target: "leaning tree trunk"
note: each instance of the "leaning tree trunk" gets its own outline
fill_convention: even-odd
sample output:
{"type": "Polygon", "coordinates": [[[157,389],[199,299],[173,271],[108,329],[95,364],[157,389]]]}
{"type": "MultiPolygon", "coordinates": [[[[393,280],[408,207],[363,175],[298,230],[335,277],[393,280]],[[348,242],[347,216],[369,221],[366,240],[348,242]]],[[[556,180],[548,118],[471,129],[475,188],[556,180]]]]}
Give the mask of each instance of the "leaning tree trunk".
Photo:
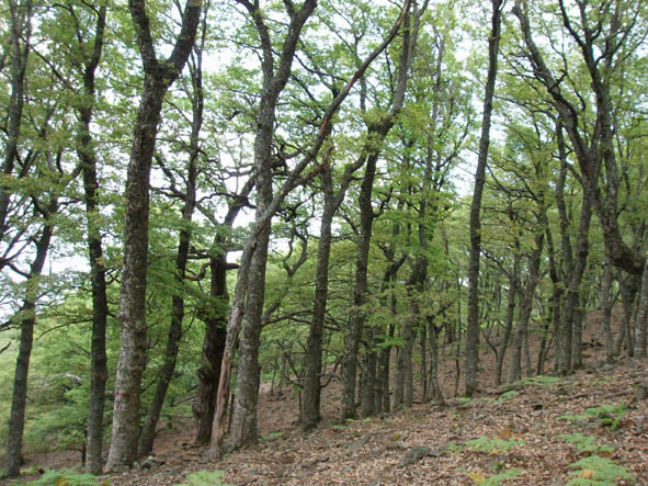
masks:
{"type": "MultiPolygon", "coordinates": [[[[36,305],[39,294],[39,281],[47,255],[54,227],[48,222],[43,228],[41,235],[36,242],[36,253],[31,265],[27,282],[24,301],[17,315],[21,328],[19,352],[17,357],[12,396],[4,471],[4,476],[13,477],[19,476],[22,456],[22,446],[25,418],[29,367],[33,341],[34,326],[36,319],[36,305]]],[[[45,216],[46,220],[52,217],[56,211],[55,201],[50,208],[49,214],[45,216]]]]}
{"type": "Polygon", "coordinates": [[[118,470],[130,467],[137,457],[139,430],[141,381],[146,359],[147,333],[145,310],[146,295],[149,209],[149,181],[152,160],[163,101],[168,89],[181,72],[192,49],[202,8],[200,0],[188,0],[183,11],[181,29],[170,57],[163,62],[157,61],[150,29],[145,0],[130,0],[129,7],[138,38],[138,43],[145,73],[143,90],[135,124],[133,141],[127,175],[125,205],[124,256],[119,316],[121,328],[120,333],[121,343],[115,385],[112,437],[107,464],[107,470],[118,470]]]}
{"type": "Polygon", "coordinates": [[[468,267],[468,308],[465,357],[465,396],[471,396],[477,391],[478,385],[477,373],[478,365],[478,343],[480,331],[479,312],[479,278],[481,243],[481,231],[480,212],[490,140],[490,130],[492,109],[497,71],[497,66],[500,36],[502,0],[491,0],[492,9],[491,24],[491,30],[489,36],[489,61],[487,78],[485,88],[480,141],[472,203],[471,204],[469,229],[470,239],[470,255],[468,267]]]}

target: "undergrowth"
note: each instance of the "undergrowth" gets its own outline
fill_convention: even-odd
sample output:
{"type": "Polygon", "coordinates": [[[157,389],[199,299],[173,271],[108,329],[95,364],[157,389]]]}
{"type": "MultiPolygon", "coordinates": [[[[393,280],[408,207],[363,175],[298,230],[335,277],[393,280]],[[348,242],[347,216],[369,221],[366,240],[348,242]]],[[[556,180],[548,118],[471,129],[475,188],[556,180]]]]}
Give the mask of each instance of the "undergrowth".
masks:
{"type": "Polygon", "coordinates": [[[490,454],[494,454],[502,452],[506,452],[516,446],[520,446],[524,445],[524,441],[511,438],[507,439],[502,439],[498,438],[492,439],[484,436],[464,442],[463,446],[467,449],[477,452],[490,454]]]}
{"type": "Polygon", "coordinates": [[[565,441],[566,443],[573,444],[579,452],[595,454],[609,454],[615,451],[615,447],[605,444],[598,444],[596,436],[585,435],[578,433],[574,434],[561,434],[559,437],[565,441]]]}
{"type": "Polygon", "coordinates": [[[177,484],[173,486],[230,486],[229,483],[223,483],[224,470],[208,471],[203,471],[205,470],[192,473],[187,476],[184,483],[177,484]]]}
{"type": "Polygon", "coordinates": [[[24,483],[13,483],[14,485],[29,486],[107,486],[111,483],[108,478],[100,477],[87,473],[79,473],[71,469],[63,469],[59,470],[47,470],[37,479],[24,483]]]}
{"type": "Polygon", "coordinates": [[[593,419],[598,421],[603,426],[609,426],[612,431],[617,430],[620,426],[621,422],[628,412],[628,408],[626,404],[622,402],[615,404],[606,404],[595,407],[586,408],[583,414],[576,414],[574,415],[568,414],[558,417],[558,420],[564,420],[569,422],[591,420],[593,419]]]}
{"type": "Polygon", "coordinates": [[[610,459],[594,455],[582,459],[568,466],[569,469],[576,469],[569,474],[570,478],[566,486],[610,486],[618,484],[619,481],[624,481],[627,485],[635,482],[635,477],[622,466],[619,465],[610,459]]]}

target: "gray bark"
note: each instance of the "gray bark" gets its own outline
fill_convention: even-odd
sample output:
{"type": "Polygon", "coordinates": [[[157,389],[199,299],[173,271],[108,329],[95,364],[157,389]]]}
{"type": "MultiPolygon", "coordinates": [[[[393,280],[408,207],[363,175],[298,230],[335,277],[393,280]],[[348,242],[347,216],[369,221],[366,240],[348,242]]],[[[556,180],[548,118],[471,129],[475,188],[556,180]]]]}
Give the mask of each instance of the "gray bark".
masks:
{"type": "Polygon", "coordinates": [[[491,0],[492,9],[491,26],[488,42],[489,61],[487,78],[485,87],[480,142],[470,214],[469,232],[470,236],[470,255],[468,267],[468,302],[465,359],[465,372],[464,379],[466,396],[471,396],[478,390],[478,344],[480,331],[479,312],[479,297],[478,293],[481,243],[481,229],[480,214],[490,139],[490,132],[492,108],[496,80],[501,21],[501,13],[503,0],[491,0]]]}
{"type": "Polygon", "coordinates": [[[156,57],[144,0],[130,0],[129,7],[137,35],[139,48],[144,68],[144,85],[136,120],[126,183],[126,200],[124,242],[124,258],[119,317],[121,343],[115,385],[112,438],[107,464],[107,470],[120,470],[131,466],[137,456],[137,443],[139,435],[140,387],[146,359],[147,331],[145,311],[149,212],[149,183],[151,166],[163,100],[168,89],[181,72],[192,49],[201,11],[201,0],[187,0],[182,16],[182,25],[172,52],[167,60],[159,62],[156,57]]]}
{"type": "MultiPolygon", "coordinates": [[[[36,305],[39,293],[38,281],[42,273],[54,228],[51,223],[46,223],[43,228],[40,237],[35,242],[35,257],[31,264],[23,303],[16,316],[21,328],[19,352],[17,358],[15,371],[7,440],[7,449],[4,467],[4,475],[10,477],[19,476],[22,457],[22,445],[25,420],[25,415],[29,367],[33,341],[34,326],[36,321],[36,305]]],[[[49,205],[47,212],[43,216],[49,222],[57,210],[57,203],[54,199],[49,205]]]]}

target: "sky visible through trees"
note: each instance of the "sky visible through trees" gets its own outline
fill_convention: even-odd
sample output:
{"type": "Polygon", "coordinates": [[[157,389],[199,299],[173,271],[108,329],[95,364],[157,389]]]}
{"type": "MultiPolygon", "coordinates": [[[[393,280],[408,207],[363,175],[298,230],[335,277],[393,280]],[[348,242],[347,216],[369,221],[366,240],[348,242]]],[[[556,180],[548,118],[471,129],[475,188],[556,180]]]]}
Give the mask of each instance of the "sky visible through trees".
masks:
{"type": "Polygon", "coordinates": [[[82,450],[82,468],[90,474],[127,472],[153,453],[164,417],[184,417],[194,428],[192,442],[212,463],[260,441],[259,406],[263,386],[293,390],[295,427],[310,435],[328,421],[323,400],[335,403],[339,423],[403,413],[419,403],[442,407],[457,395],[471,400],[488,390],[549,374],[564,380],[588,366],[610,366],[636,359],[644,368],[648,347],[647,193],[648,5],[639,0],[401,0],[393,2],[214,0],[60,0],[5,0],[0,11],[0,148],[0,370],[3,476],[19,476],[25,452],[39,449],[38,443],[82,450]],[[597,364],[589,361],[594,338],[603,351],[597,364]]]}

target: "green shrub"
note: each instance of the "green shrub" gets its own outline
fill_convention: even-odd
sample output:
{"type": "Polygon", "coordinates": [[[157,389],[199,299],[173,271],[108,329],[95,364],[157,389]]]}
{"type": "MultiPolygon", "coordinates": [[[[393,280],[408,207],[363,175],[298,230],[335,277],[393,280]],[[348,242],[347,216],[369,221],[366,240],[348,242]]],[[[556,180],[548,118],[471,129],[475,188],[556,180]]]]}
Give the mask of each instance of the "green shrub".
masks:
{"type": "Polygon", "coordinates": [[[224,470],[217,470],[215,471],[199,471],[189,474],[186,478],[186,483],[177,484],[174,486],[229,486],[229,484],[223,482],[224,470]]]}
{"type": "Polygon", "coordinates": [[[525,470],[518,468],[513,468],[506,471],[487,478],[479,484],[482,486],[499,486],[502,481],[515,477],[523,473],[525,470]]]}
{"type": "Polygon", "coordinates": [[[570,421],[568,422],[596,419],[601,425],[610,427],[613,431],[618,429],[622,420],[627,415],[628,409],[626,404],[622,403],[616,404],[606,404],[599,406],[586,408],[584,414],[568,415],[563,415],[557,418],[560,420],[570,421]]]}
{"type": "Polygon", "coordinates": [[[496,453],[508,451],[514,447],[524,445],[524,441],[519,441],[512,438],[508,439],[491,439],[483,435],[482,437],[464,442],[464,447],[475,452],[489,453],[496,453]]]}
{"type": "Polygon", "coordinates": [[[595,436],[587,435],[577,433],[575,434],[563,434],[559,436],[562,439],[567,443],[573,444],[579,452],[597,454],[612,453],[615,449],[614,447],[606,444],[598,444],[595,436]]]}
{"type": "Polygon", "coordinates": [[[27,482],[23,486],[107,486],[111,483],[108,478],[100,477],[87,473],[78,473],[72,469],[63,469],[59,470],[46,470],[38,479],[27,482]]]}
{"type": "Polygon", "coordinates": [[[611,486],[615,485],[622,480],[628,483],[635,483],[635,477],[624,468],[608,458],[593,455],[582,459],[569,465],[568,469],[578,469],[570,473],[570,479],[567,483],[568,486],[611,486]]]}

